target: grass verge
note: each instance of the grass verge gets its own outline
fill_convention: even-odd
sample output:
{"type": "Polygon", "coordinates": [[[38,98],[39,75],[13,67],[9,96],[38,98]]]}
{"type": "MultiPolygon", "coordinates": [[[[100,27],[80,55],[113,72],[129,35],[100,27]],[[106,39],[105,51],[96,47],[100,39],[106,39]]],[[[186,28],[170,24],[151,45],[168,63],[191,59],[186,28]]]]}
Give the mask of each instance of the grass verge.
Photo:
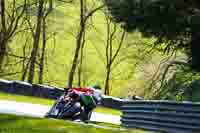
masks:
{"type": "Polygon", "coordinates": [[[14,115],[0,114],[0,132],[9,133],[45,133],[43,132],[50,133],[95,133],[144,133],[143,131],[137,130],[120,130],[120,128],[116,129],[106,128],[107,127],[104,128],[96,126],[84,124],[74,123],[68,121],[49,119],[43,119],[27,117],[16,116],[14,115]]]}
{"type": "Polygon", "coordinates": [[[118,115],[121,115],[122,114],[121,111],[115,109],[103,107],[99,106],[101,107],[98,107],[93,111],[106,114],[118,115]]]}
{"type": "Polygon", "coordinates": [[[12,94],[0,92],[0,100],[7,100],[21,102],[31,103],[35,104],[48,105],[52,105],[54,102],[54,100],[40,98],[28,96],[25,96],[12,94]]]}

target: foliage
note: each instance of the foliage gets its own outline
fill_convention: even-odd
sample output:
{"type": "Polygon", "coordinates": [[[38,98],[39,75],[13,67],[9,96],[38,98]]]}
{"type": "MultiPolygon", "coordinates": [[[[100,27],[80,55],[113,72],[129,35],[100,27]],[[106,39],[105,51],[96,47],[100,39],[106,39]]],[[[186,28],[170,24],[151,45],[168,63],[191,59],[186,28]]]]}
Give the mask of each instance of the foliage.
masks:
{"type": "Polygon", "coordinates": [[[105,4],[106,3],[110,12],[113,16],[113,18],[116,22],[120,22],[124,24],[124,28],[129,31],[133,31],[137,30],[143,33],[143,36],[148,37],[154,36],[158,39],[155,45],[160,47],[163,51],[168,53],[171,51],[182,50],[190,56],[188,57],[192,57],[192,62],[189,62],[195,67],[199,67],[199,62],[198,60],[200,57],[196,49],[200,48],[193,46],[193,43],[197,43],[197,40],[199,40],[198,32],[200,28],[199,19],[200,21],[199,12],[199,6],[193,3],[197,1],[190,1],[172,0],[174,1],[158,0],[155,1],[151,0],[147,1],[143,0],[123,0],[119,1],[111,0],[105,0],[105,4]]]}
{"type": "MultiPolygon", "coordinates": [[[[67,79],[70,68],[72,61],[73,53],[74,55],[76,33],[78,32],[79,16],[79,4],[77,1],[72,3],[64,3],[55,1],[55,9],[51,12],[47,18],[47,28],[46,26],[47,34],[46,51],[44,65],[45,66],[43,75],[44,77],[43,84],[63,87],[67,85],[67,79]]],[[[101,11],[97,11],[88,21],[87,28],[87,32],[84,50],[84,61],[82,67],[82,75],[83,79],[82,84],[84,86],[88,86],[97,82],[103,86],[104,86],[104,80],[106,75],[105,56],[106,55],[105,46],[107,36],[106,34],[105,14],[101,11]]],[[[142,62],[144,54],[145,48],[143,44],[151,44],[156,40],[151,38],[149,39],[143,39],[139,33],[130,33],[127,39],[125,39],[125,44],[120,51],[113,68],[110,80],[111,95],[120,96],[122,91],[127,92],[121,89],[123,89],[135,80],[134,73],[137,62],[142,62]]],[[[31,44],[33,43],[32,36],[30,31],[23,31],[18,34],[9,44],[10,48],[9,47],[10,52],[8,58],[8,63],[4,69],[4,73],[0,74],[1,78],[20,80],[22,79],[22,72],[24,71],[25,65],[29,62],[30,54],[32,48],[31,44]]],[[[36,62],[36,67],[35,74],[34,83],[38,83],[39,66],[36,62]]],[[[35,8],[32,9],[32,14],[30,14],[32,26],[34,26],[35,20],[35,8]]],[[[92,1],[87,1],[89,8],[93,9],[94,2],[97,6],[103,3],[92,1]]],[[[117,41],[113,41],[113,53],[117,48],[117,41]]],[[[73,85],[77,87],[77,75],[75,75],[75,81],[73,85]]],[[[121,36],[117,34],[118,35],[115,36],[116,40],[121,36]]],[[[39,49],[42,50],[42,46],[40,45],[39,49]]],[[[24,27],[19,28],[24,28],[28,25],[24,25],[24,27]]],[[[124,94],[124,98],[128,95],[124,94]]],[[[148,57],[148,53],[145,57],[148,57]]]]}
{"type": "MultiPolygon", "coordinates": [[[[68,1],[64,2],[59,0],[54,1],[53,9],[46,19],[46,50],[44,60],[43,84],[65,87],[67,84],[67,79],[72,62],[76,41],[77,34],[79,30],[80,12],[79,8],[80,4],[79,1],[68,1]]],[[[159,49],[153,49],[153,45],[156,41],[155,37],[144,38],[138,31],[133,33],[128,33],[126,39],[124,39],[124,44],[121,48],[118,55],[113,64],[109,82],[110,82],[110,94],[114,96],[127,97],[128,93],[133,94],[142,94],[143,88],[146,86],[147,82],[155,69],[151,69],[151,65],[157,64],[162,57],[158,51],[165,48],[165,44],[159,45],[159,49]],[[156,57],[155,61],[150,61],[156,57]]],[[[89,86],[97,82],[102,86],[105,86],[106,68],[106,45],[107,37],[106,32],[105,14],[108,10],[98,10],[87,22],[87,33],[85,36],[85,44],[83,52],[84,60],[82,64],[82,86],[89,86]]],[[[37,7],[34,3],[26,12],[25,16],[29,18],[31,26],[29,25],[27,21],[23,21],[24,25],[19,27],[19,30],[27,28],[27,30],[19,32],[15,37],[10,40],[9,45],[9,49],[8,62],[4,68],[4,72],[0,73],[0,77],[13,80],[23,80],[22,76],[30,59],[30,55],[33,45],[29,45],[33,43],[32,33],[29,28],[35,26],[37,11],[37,7]]],[[[38,80],[40,69],[40,60],[42,48],[42,37],[39,42],[40,43],[35,66],[35,74],[34,83],[39,83],[39,78],[38,80]]],[[[89,13],[86,11],[102,5],[101,1],[89,0],[85,2],[87,6],[85,12],[89,13]]],[[[117,51],[117,45],[120,39],[120,34],[117,33],[114,37],[115,41],[113,41],[113,52],[117,51]]],[[[75,73],[75,79],[74,86],[78,86],[78,81],[77,70],[75,73]]],[[[45,12],[48,8],[48,1],[45,1],[45,12]]],[[[121,25],[116,24],[119,28],[121,25]]]]}
{"type": "Polygon", "coordinates": [[[110,13],[113,17],[114,21],[122,24],[125,29],[130,32],[137,31],[141,32],[143,36],[148,38],[153,36],[158,39],[153,45],[154,48],[157,48],[165,53],[174,55],[173,54],[179,51],[186,53],[188,57],[188,59],[181,62],[178,60],[174,60],[174,63],[170,64],[166,61],[166,66],[163,70],[159,70],[159,75],[156,77],[162,77],[155,80],[154,89],[149,91],[152,91],[150,95],[154,95],[156,99],[162,99],[181,100],[180,96],[184,100],[192,100],[191,95],[187,93],[197,92],[190,88],[194,81],[199,79],[199,74],[194,71],[195,70],[200,71],[200,52],[199,54],[200,46],[199,48],[200,36],[199,32],[200,26],[200,11],[199,13],[200,6],[200,2],[196,0],[175,0],[171,1],[163,0],[151,0],[147,1],[143,0],[121,0],[116,2],[115,0],[104,0],[110,13]],[[173,67],[174,69],[173,71],[167,71],[173,67]],[[175,69],[173,65],[177,65],[175,69]],[[171,74],[171,76],[168,75],[171,74]]]}
{"type": "Polygon", "coordinates": [[[200,74],[190,70],[190,68],[181,66],[178,67],[180,68],[176,68],[176,71],[170,79],[166,80],[165,80],[163,85],[158,92],[153,98],[158,99],[170,100],[183,101],[198,101],[200,100],[198,96],[200,92],[199,86],[200,74]]]}

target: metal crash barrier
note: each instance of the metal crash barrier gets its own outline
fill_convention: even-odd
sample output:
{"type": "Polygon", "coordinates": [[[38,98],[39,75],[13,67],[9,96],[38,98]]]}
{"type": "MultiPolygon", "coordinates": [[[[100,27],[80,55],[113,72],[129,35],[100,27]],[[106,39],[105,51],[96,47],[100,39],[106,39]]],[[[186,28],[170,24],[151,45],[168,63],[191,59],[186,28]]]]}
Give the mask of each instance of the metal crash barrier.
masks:
{"type": "MultiPolygon", "coordinates": [[[[107,96],[103,96],[101,106],[108,107],[121,110],[122,111],[121,122],[124,127],[131,128],[137,128],[155,131],[170,133],[200,133],[200,103],[184,102],[161,101],[139,100],[133,100],[123,99],[107,96]]],[[[29,96],[33,96],[51,99],[57,99],[61,95],[65,92],[61,89],[56,87],[52,87],[44,85],[39,85],[31,84],[24,82],[20,81],[16,81],[0,80],[0,91],[3,92],[16,94],[21,95],[29,96]]]]}
{"type": "Polygon", "coordinates": [[[122,107],[121,105],[122,114],[123,112],[121,119],[122,125],[128,128],[137,128],[155,131],[161,132],[172,133],[200,133],[200,103],[184,102],[179,102],[181,103],[169,101],[152,101],[140,100],[138,101],[124,101],[122,107]]]}
{"type": "MultiPolygon", "coordinates": [[[[11,81],[2,79],[0,79],[0,92],[2,92],[14,94],[27,96],[31,96],[43,98],[56,100],[57,99],[64,93],[64,89],[62,88],[55,87],[46,85],[36,84],[31,84],[23,81],[19,81],[15,80],[11,81]]],[[[101,104],[100,105],[104,107],[107,107],[120,110],[120,106],[122,105],[123,99],[113,97],[109,96],[105,96],[103,95],[101,104]]]]}

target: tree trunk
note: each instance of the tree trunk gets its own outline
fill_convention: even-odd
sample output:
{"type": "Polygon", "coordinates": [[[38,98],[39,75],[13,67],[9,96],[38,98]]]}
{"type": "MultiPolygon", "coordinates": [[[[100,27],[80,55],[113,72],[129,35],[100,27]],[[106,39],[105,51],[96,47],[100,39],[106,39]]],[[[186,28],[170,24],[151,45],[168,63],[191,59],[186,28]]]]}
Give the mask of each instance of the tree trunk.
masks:
{"type": "Polygon", "coordinates": [[[78,86],[79,86],[83,85],[81,84],[82,80],[82,72],[83,66],[84,52],[85,38],[85,32],[83,33],[84,35],[83,36],[83,40],[81,46],[81,51],[80,62],[78,70],[78,86]]]}
{"type": "Polygon", "coordinates": [[[79,66],[78,71],[78,81],[77,85],[80,86],[81,86],[82,76],[81,78],[82,74],[82,68],[83,58],[82,47],[81,49],[81,53],[79,66]]]}
{"type": "Polygon", "coordinates": [[[34,35],[33,50],[32,48],[31,59],[29,73],[28,81],[29,83],[33,83],[34,76],[35,70],[35,66],[37,54],[38,53],[39,43],[41,31],[42,20],[43,14],[43,7],[44,1],[42,0],[40,0],[39,3],[38,11],[37,20],[36,30],[34,35]]]}
{"type": "Polygon", "coordinates": [[[1,6],[1,26],[2,28],[0,32],[0,69],[2,69],[2,67],[4,59],[6,52],[6,45],[7,45],[6,41],[7,43],[6,38],[6,25],[5,10],[5,0],[1,0],[0,6],[1,4],[0,8],[1,6]]]}
{"type": "Polygon", "coordinates": [[[1,41],[0,42],[0,70],[2,70],[2,68],[4,60],[6,53],[6,48],[7,44],[5,40],[1,41]]]}
{"type": "Polygon", "coordinates": [[[196,71],[200,71],[200,51],[199,53],[200,49],[200,32],[198,31],[194,32],[192,34],[191,51],[192,63],[191,61],[193,69],[198,70],[196,71]]]}
{"type": "Polygon", "coordinates": [[[110,90],[109,85],[110,87],[109,83],[111,70],[111,65],[107,65],[107,70],[105,84],[105,89],[104,94],[106,95],[110,95],[110,90]]]}
{"type": "Polygon", "coordinates": [[[1,19],[2,31],[5,32],[6,30],[6,24],[5,11],[5,0],[1,0],[1,19]]]}
{"type": "Polygon", "coordinates": [[[76,46],[75,52],[72,65],[71,69],[69,73],[68,83],[68,87],[72,87],[74,78],[74,76],[78,62],[79,55],[82,42],[85,30],[85,25],[86,21],[84,19],[84,0],[80,0],[80,13],[81,11],[80,18],[80,30],[77,37],[76,46]]]}
{"type": "Polygon", "coordinates": [[[52,11],[53,9],[53,0],[49,0],[49,11],[52,11]]]}
{"type": "Polygon", "coordinates": [[[46,21],[44,17],[43,19],[43,33],[42,31],[43,35],[42,33],[43,39],[42,54],[41,55],[39,69],[39,83],[42,84],[43,83],[43,79],[44,67],[44,60],[46,48],[46,21]]]}
{"type": "Polygon", "coordinates": [[[78,36],[77,41],[75,53],[71,69],[69,74],[68,87],[72,87],[73,82],[74,78],[74,76],[78,62],[78,59],[80,51],[81,45],[82,35],[84,31],[85,30],[81,28],[81,30],[78,36]]]}
{"type": "MultiPolygon", "coordinates": [[[[27,74],[28,62],[26,65],[26,58],[24,58],[22,64],[22,75],[21,80],[24,81],[25,81],[26,75],[27,74]]],[[[26,48],[27,42],[23,48],[23,57],[27,57],[26,54],[26,48]]],[[[29,63],[29,60],[28,61],[29,63]]]]}
{"type": "Polygon", "coordinates": [[[27,75],[28,69],[30,62],[29,60],[28,62],[24,68],[21,79],[23,81],[25,81],[27,75]]]}

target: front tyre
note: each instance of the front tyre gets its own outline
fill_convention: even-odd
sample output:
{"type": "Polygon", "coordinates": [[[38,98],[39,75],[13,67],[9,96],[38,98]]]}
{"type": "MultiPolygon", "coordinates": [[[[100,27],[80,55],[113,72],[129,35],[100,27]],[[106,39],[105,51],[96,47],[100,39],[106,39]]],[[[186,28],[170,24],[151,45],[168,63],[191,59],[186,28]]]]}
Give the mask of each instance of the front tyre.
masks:
{"type": "Polygon", "coordinates": [[[64,109],[64,111],[60,112],[58,116],[59,119],[72,119],[75,115],[81,111],[81,106],[79,102],[75,102],[77,103],[71,104],[66,105],[66,107],[63,107],[67,109],[64,109]]]}
{"type": "Polygon", "coordinates": [[[56,115],[56,110],[62,100],[64,96],[65,95],[63,95],[59,97],[54,103],[50,110],[46,113],[44,117],[47,118],[56,118],[58,114],[58,112],[56,115]]]}

